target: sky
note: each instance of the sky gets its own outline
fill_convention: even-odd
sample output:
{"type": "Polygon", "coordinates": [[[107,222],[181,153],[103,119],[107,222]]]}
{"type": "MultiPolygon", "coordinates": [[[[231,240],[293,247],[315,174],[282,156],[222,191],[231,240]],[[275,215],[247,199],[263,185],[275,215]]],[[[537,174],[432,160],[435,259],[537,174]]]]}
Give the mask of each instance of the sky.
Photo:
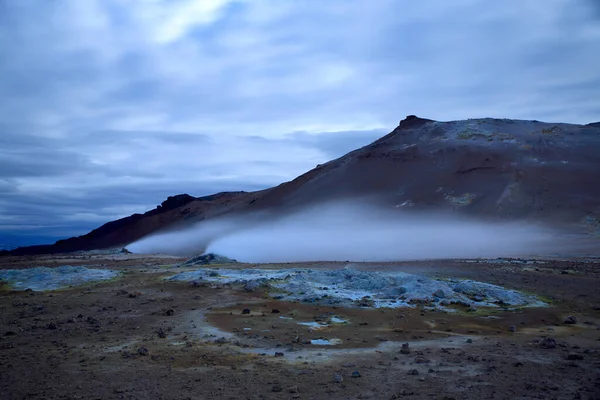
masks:
{"type": "Polygon", "coordinates": [[[328,0],[0,0],[0,215],[0,243],[21,245],[47,242],[84,233],[110,220],[152,209],[170,195],[182,193],[200,196],[222,191],[262,189],[287,181],[323,162],[367,144],[395,128],[400,120],[410,114],[438,120],[490,117],[583,123],[600,121],[600,3],[596,0],[423,0],[328,0]]]}

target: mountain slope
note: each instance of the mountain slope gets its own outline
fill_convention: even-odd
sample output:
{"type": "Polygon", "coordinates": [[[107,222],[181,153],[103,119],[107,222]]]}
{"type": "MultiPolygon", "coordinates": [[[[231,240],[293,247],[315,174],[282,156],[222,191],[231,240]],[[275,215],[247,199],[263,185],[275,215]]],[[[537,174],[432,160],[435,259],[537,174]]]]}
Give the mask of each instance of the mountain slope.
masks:
{"type": "Polygon", "coordinates": [[[83,236],[60,241],[53,245],[17,249],[8,253],[13,255],[95,249],[121,246],[159,230],[170,229],[220,215],[261,210],[285,210],[330,200],[365,197],[384,205],[407,209],[446,209],[486,219],[527,219],[540,221],[569,229],[587,229],[600,232],[600,127],[597,123],[585,125],[485,118],[460,121],[441,122],[409,116],[392,132],[369,145],[315,168],[293,180],[263,191],[248,193],[243,192],[223,193],[201,198],[181,195],[170,198],[155,210],[109,223],[83,236]]]}

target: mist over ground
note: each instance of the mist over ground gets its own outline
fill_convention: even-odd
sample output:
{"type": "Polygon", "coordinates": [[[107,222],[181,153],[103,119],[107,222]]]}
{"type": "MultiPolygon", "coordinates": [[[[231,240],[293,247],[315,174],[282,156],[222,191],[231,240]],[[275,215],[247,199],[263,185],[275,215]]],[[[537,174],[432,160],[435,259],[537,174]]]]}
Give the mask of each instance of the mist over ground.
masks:
{"type": "Polygon", "coordinates": [[[552,232],[540,226],[516,222],[484,222],[461,218],[451,214],[410,212],[367,205],[354,202],[337,202],[307,208],[282,216],[267,212],[235,217],[227,217],[205,221],[185,230],[149,236],[131,244],[126,248],[135,253],[162,253],[189,256],[205,252],[219,254],[245,262],[262,263],[279,262],[334,261],[391,261],[452,258],[505,257],[540,254],[551,250],[556,239],[552,232]]]}

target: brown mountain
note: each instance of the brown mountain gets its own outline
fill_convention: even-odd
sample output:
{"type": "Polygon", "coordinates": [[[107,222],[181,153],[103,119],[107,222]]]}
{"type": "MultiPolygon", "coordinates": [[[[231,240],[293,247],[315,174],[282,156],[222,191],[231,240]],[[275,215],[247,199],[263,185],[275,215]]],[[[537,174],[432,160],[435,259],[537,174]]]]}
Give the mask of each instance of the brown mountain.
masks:
{"type": "Polygon", "coordinates": [[[530,219],[561,227],[566,230],[600,233],[600,125],[596,123],[585,125],[487,118],[442,122],[408,116],[391,133],[368,145],[337,159],[321,165],[291,181],[270,189],[257,192],[229,192],[198,198],[183,194],[170,197],[154,210],[110,222],[82,236],[59,241],[52,245],[26,247],[3,253],[14,255],[50,253],[109,248],[126,245],[153,232],[171,229],[220,215],[261,210],[285,210],[325,201],[343,198],[367,197],[379,203],[404,209],[453,209],[457,212],[488,219],[530,219]]]}

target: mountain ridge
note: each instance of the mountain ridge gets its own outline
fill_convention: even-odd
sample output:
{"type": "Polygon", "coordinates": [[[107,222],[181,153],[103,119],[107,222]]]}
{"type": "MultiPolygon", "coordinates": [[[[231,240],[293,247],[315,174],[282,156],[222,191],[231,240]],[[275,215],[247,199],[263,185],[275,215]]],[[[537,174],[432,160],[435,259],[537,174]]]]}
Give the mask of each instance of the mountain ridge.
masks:
{"type": "Polygon", "coordinates": [[[331,200],[364,196],[376,198],[383,204],[404,209],[451,209],[457,212],[482,218],[511,219],[524,219],[600,231],[600,188],[596,184],[600,167],[600,122],[583,125],[522,120],[483,118],[441,122],[409,115],[391,132],[369,144],[318,166],[292,180],[271,188],[254,192],[224,192],[198,198],[185,194],[171,196],[155,209],[107,223],[85,235],[59,241],[52,245],[24,247],[0,253],[6,255],[53,253],[119,247],[156,232],[171,229],[229,213],[241,213],[262,210],[294,208],[331,200]]]}

